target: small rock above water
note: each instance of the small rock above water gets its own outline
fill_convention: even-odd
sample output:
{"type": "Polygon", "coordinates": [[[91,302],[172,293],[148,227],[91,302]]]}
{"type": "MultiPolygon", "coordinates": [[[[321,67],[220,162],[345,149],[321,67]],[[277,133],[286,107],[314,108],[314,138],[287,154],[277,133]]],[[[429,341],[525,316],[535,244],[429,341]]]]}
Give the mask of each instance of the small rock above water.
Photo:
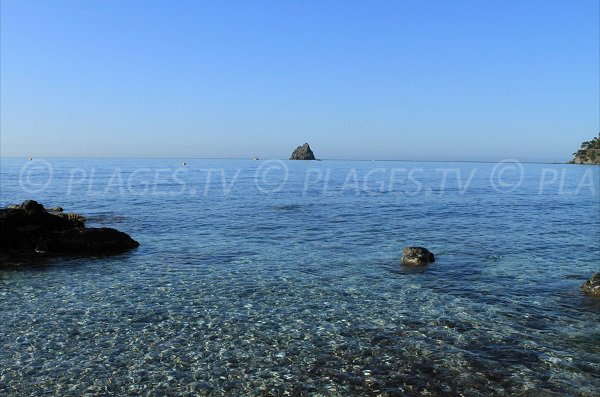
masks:
{"type": "Polygon", "coordinates": [[[45,256],[74,254],[79,255],[101,255],[117,253],[140,246],[138,242],[134,240],[127,234],[111,228],[87,228],[84,224],[85,218],[77,214],[56,213],[47,211],[43,205],[32,200],[28,200],[20,205],[15,205],[0,210],[0,265],[5,262],[10,263],[14,259],[21,261],[45,256]]]}
{"type": "Polygon", "coordinates": [[[600,273],[596,273],[596,274],[592,276],[592,278],[583,283],[581,287],[583,291],[592,296],[599,297],[600,297],[600,273]]]}
{"type": "Polygon", "coordinates": [[[401,262],[403,265],[412,266],[419,266],[426,265],[435,261],[434,254],[427,249],[422,247],[405,247],[403,250],[401,262]]]}
{"type": "Polygon", "coordinates": [[[316,159],[308,143],[303,144],[305,145],[299,146],[297,147],[292,154],[290,158],[290,160],[316,160],[316,159]]]}

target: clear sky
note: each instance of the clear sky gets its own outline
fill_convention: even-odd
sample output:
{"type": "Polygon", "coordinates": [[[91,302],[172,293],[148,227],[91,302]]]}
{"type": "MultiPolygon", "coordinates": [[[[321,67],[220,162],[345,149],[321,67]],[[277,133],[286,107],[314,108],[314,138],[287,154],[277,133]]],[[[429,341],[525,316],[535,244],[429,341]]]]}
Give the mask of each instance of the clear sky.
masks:
{"type": "Polygon", "coordinates": [[[513,158],[525,161],[567,161],[583,140],[589,140],[599,133],[599,0],[407,1],[214,1],[82,0],[63,1],[1,0],[1,128],[0,153],[4,156],[242,157],[287,158],[296,146],[308,141],[319,158],[459,160],[494,160],[513,158]]]}

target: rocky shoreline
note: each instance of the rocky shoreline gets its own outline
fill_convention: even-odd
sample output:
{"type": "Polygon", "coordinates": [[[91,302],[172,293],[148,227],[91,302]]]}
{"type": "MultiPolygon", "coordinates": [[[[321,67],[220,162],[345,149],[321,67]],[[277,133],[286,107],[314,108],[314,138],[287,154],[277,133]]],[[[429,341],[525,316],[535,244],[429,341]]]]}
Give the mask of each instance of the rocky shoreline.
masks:
{"type": "Polygon", "coordinates": [[[573,153],[574,158],[568,163],[573,164],[585,164],[600,165],[600,132],[597,137],[594,138],[590,141],[583,142],[580,149],[577,152],[573,153]]]}
{"type": "Polygon", "coordinates": [[[47,209],[41,204],[33,200],[28,200],[19,205],[13,205],[0,210],[0,265],[33,261],[48,257],[73,255],[78,256],[107,255],[119,253],[138,247],[139,243],[125,233],[112,228],[91,228],[85,227],[85,217],[78,214],[64,213],[62,208],[58,207],[47,209]]]}

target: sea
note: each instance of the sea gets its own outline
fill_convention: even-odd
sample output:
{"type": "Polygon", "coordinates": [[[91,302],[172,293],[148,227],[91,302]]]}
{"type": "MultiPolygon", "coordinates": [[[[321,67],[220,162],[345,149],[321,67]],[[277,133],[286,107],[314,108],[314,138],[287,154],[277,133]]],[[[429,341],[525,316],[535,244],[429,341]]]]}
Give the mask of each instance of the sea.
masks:
{"type": "Polygon", "coordinates": [[[235,160],[227,159],[152,159],[2,158],[0,162],[0,206],[31,200],[86,216],[88,227],[114,227],[129,234],[140,243],[139,248],[116,256],[60,257],[0,267],[0,396],[589,396],[600,396],[600,299],[585,295],[579,286],[600,269],[600,167],[562,164],[532,164],[510,159],[495,163],[448,162],[235,160]],[[420,245],[435,253],[435,263],[420,267],[401,266],[402,248],[420,245]]]}

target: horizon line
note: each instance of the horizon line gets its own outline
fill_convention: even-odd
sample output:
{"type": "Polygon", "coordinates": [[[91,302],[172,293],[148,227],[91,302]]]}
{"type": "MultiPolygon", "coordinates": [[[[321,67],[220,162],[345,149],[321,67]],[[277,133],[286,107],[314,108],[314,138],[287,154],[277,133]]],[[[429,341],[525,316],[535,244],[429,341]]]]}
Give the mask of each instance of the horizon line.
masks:
{"type": "Polygon", "coordinates": [[[3,158],[33,160],[42,159],[129,159],[150,160],[154,159],[159,160],[236,160],[259,161],[269,161],[269,160],[310,162],[315,161],[350,161],[373,162],[400,162],[423,163],[475,163],[492,164],[507,161],[514,161],[527,164],[563,164],[582,165],[580,164],[573,164],[568,162],[552,161],[525,161],[514,158],[505,158],[501,160],[421,160],[399,159],[363,159],[341,158],[318,158],[315,160],[292,160],[288,158],[264,158],[254,159],[250,157],[181,157],[169,156],[165,157],[157,156],[91,156],[87,157],[77,156],[41,156],[37,157],[31,156],[0,156],[0,160],[3,158]]]}

